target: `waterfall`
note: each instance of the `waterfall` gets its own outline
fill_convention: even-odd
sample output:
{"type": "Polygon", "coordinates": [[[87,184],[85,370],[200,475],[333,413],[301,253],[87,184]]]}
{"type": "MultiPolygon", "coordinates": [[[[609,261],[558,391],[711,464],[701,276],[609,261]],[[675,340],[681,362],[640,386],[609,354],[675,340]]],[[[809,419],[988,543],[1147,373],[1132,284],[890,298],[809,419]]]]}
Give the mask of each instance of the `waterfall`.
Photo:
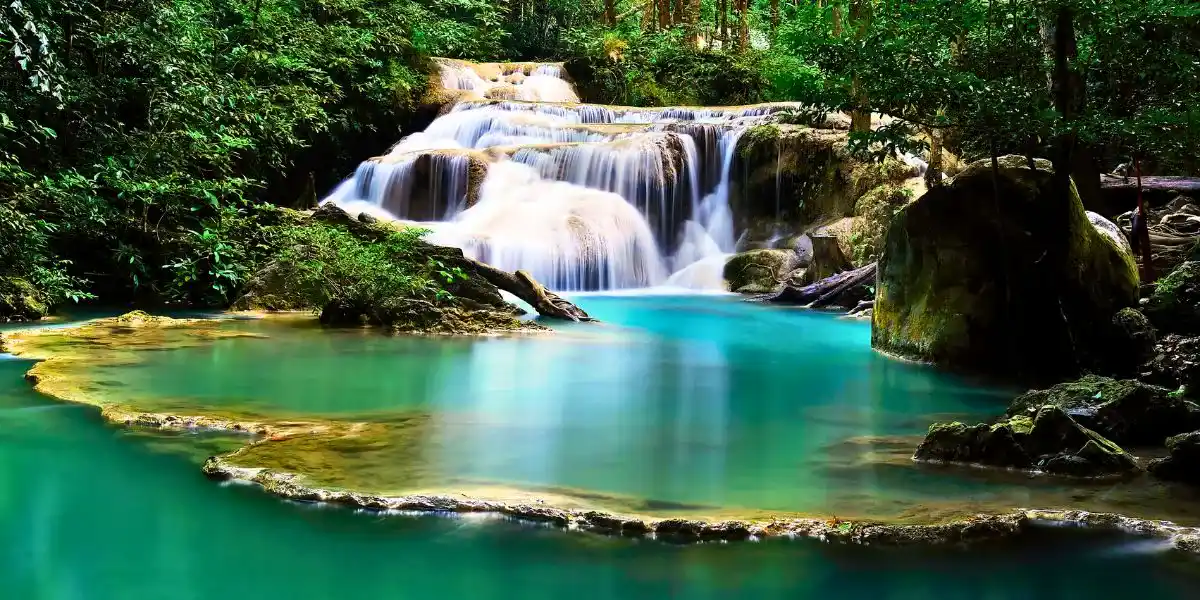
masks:
{"type": "Polygon", "coordinates": [[[420,223],[432,230],[431,240],[462,248],[467,254],[506,270],[526,269],[550,288],[560,290],[613,289],[659,285],[668,281],[669,272],[690,270],[693,275],[670,280],[691,287],[720,287],[720,267],[736,241],[729,201],[729,179],[737,142],[745,129],[797,104],[786,103],[724,108],[670,107],[649,109],[581,104],[559,64],[477,64],[438,58],[443,88],[466,93],[423,131],[405,136],[384,155],[365,162],[324,200],[355,211],[420,223]]]}
{"type": "Polygon", "coordinates": [[[525,269],[550,289],[565,291],[646,287],[661,284],[666,278],[665,264],[648,224],[636,208],[619,195],[559,181],[544,180],[533,167],[512,161],[503,161],[492,165],[483,183],[478,204],[460,213],[451,221],[432,224],[431,242],[461,247],[465,254],[505,270],[525,269]]]}

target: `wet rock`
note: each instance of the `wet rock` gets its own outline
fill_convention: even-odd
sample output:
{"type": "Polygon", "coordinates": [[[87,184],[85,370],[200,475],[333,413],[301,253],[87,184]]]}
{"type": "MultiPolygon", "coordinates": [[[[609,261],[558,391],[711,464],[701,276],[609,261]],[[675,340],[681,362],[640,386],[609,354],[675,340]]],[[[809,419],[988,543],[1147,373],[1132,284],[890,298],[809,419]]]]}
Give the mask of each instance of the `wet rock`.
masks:
{"type": "Polygon", "coordinates": [[[1187,337],[1175,334],[1170,334],[1159,340],[1155,347],[1152,358],[1145,364],[1142,374],[1142,380],[1172,389],[1183,388],[1183,395],[1192,398],[1200,397],[1200,336],[1187,337]]]}
{"type": "Polygon", "coordinates": [[[630,519],[596,511],[588,511],[578,515],[575,521],[577,527],[585,530],[616,535],[626,535],[635,536],[642,535],[650,531],[650,526],[638,519],[630,519]]]}
{"type": "Polygon", "coordinates": [[[1059,384],[1045,390],[1032,390],[1015,398],[1006,413],[1010,416],[1034,416],[1045,406],[1059,407],[1078,423],[1117,443],[1127,445],[1159,445],[1168,437],[1200,426],[1200,407],[1179,397],[1170,394],[1168,389],[1131,380],[1125,380],[1089,375],[1078,380],[1059,384]]]}
{"type": "Polygon", "coordinates": [[[653,530],[659,537],[677,541],[686,541],[699,539],[706,524],[703,521],[682,519],[665,519],[654,524],[653,530]]]}
{"type": "Polygon", "coordinates": [[[719,540],[734,541],[747,539],[751,535],[748,523],[740,521],[725,521],[705,526],[700,532],[700,538],[706,540],[719,540]]]}
{"type": "Polygon", "coordinates": [[[47,315],[49,311],[49,304],[43,294],[29,282],[20,278],[9,277],[0,279],[0,323],[12,321],[36,321],[47,315]]]}
{"type": "Polygon", "coordinates": [[[1005,468],[1034,469],[1053,474],[1078,477],[1096,477],[1125,474],[1139,470],[1135,460],[1117,445],[1078,423],[1059,407],[1050,405],[1041,407],[1033,418],[1024,415],[1012,417],[992,425],[967,426],[961,423],[939,423],[932,425],[925,439],[914,454],[914,460],[978,464],[1005,468]]]}
{"type": "Polygon", "coordinates": [[[1168,439],[1166,445],[1170,453],[1168,457],[1152,460],[1148,466],[1148,470],[1154,475],[1162,479],[1181,481],[1200,484],[1200,431],[1194,431],[1189,433],[1178,435],[1168,439]]]}
{"type": "Polygon", "coordinates": [[[915,460],[987,465],[992,466],[1028,469],[1034,465],[1029,453],[1016,441],[1016,431],[1027,432],[1032,426],[1031,420],[1024,418],[1004,421],[993,425],[983,424],[969,426],[959,422],[933,424],[913,456],[915,460]]]}
{"type": "Polygon", "coordinates": [[[974,162],[944,186],[932,190],[899,212],[888,232],[880,264],[872,336],[874,347],[903,356],[975,371],[1040,380],[1061,380],[1108,361],[1104,351],[1112,329],[1095,325],[1110,322],[1120,309],[1137,305],[1139,276],[1133,257],[1109,235],[1098,230],[1075,194],[1059,195],[1048,161],[1039,161],[1037,171],[1029,170],[1025,157],[1011,156],[1000,159],[999,177],[994,182],[990,161],[974,162]]]}
{"type": "Polygon", "coordinates": [[[1168,333],[1191,334],[1200,334],[1200,261],[1188,260],[1158,282],[1152,295],[1144,308],[1145,314],[1159,330],[1168,333]]]}
{"type": "Polygon", "coordinates": [[[878,260],[879,256],[883,249],[887,231],[896,213],[903,207],[913,200],[912,192],[900,184],[888,183],[877,187],[869,191],[857,200],[854,213],[856,217],[851,232],[852,253],[850,257],[855,265],[861,265],[878,260]]]}
{"type": "Polygon", "coordinates": [[[769,293],[777,291],[783,281],[798,265],[797,255],[792,250],[781,250],[761,249],[747,251],[733,256],[725,264],[723,275],[731,291],[750,294],[769,293]]]}
{"type": "Polygon", "coordinates": [[[1114,315],[1111,326],[1111,336],[1101,354],[1105,372],[1123,376],[1132,376],[1138,373],[1141,366],[1153,357],[1157,340],[1157,332],[1144,314],[1134,308],[1123,308],[1114,315]]]}

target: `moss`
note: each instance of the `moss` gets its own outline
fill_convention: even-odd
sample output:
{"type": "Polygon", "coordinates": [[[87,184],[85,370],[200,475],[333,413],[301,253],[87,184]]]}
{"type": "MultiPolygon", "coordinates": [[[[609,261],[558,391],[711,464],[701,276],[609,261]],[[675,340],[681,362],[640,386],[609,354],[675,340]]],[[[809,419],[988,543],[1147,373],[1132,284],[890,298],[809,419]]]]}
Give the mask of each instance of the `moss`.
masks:
{"type": "Polygon", "coordinates": [[[1057,474],[1087,477],[1122,474],[1137,470],[1137,464],[1118,445],[1074,421],[1066,412],[1056,406],[1045,406],[1033,417],[1022,415],[1003,420],[991,425],[968,426],[961,423],[934,423],[914,455],[913,459],[977,464],[1007,468],[1038,469],[1057,474]]]}
{"type": "Polygon", "coordinates": [[[782,136],[780,127],[775,124],[756,125],[748,129],[743,133],[737,146],[738,154],[744,159],[751,159],[759,148],[777,146],[782,136]]]}
{"type": "Polygon", "coordinates": [[[1118,443],[1141,445],[1157,445],[1169,436],[1200,427],[1200,409],[1180,398],[1170,396],[1167,389],[1130,379],[1123,380],[1093,375],[1087,375],[1077,380],[1058,384],[1044,390],[1031,390],[1015,398],[1006,413],[1013,416],[1034,414],[1048,406],[1057,407],[1069,413],[1084,426],[1118,443]]]}
{"type": "Polygon", "coordinates": [[[1146,315],[1158,328],[1168,332],[1193,334],[1200,333],[1200,261],[1188,260],[1158,282],[1145,308],[1146,315]]]}
{"type": "MultiPolygon", "coordinates": [[[[1116,311],[1136,304],[1138,283],[1136,267],[1129,255],[1092,226],[1072,185],[1066,197],[1056,197],[1052,173],[1020,167],[1002,167],[999,180],[993,184],[989,160],[974,163],[946,186],[935,188],[899,211],[885,238],[873,322],[873,344],[878,348],[917,359],[1011,377],[1041,379],[1068,377],[1104,362],[1104,350],[1112,330],[1095,324],[1111,322],[1116,311]]],[[[1003,165],[1024,163],[1023,157],[1003,159],[1003,165]]]]}
{"type": "Polygon", "coordinates": [[[877,259],[882,250],[888,229],[897,211],[912,200],[911,192],[899,184],[887,183],[876,187],[861,196],[856,202],[854,213],[856,217],[851,232],[850,242],[852,250],[851,259],[857,267],[877,259]]]}
{"type": "Polygon", "coordinates": [[[0,323],[8,321],[32,321],[40,319],[49,313],[49,303],[42,293],[31,283],[23,278],[11,277],[0,277],[0,323]]]}
{"type": "Polygon", "coordinates": [[[744,252],[733,256],[725,264],[723,275],[731,291],[743,291],[743,293],[766,293],[776,289],[796,265],[795,254],[792,250],[777,250],[763,249],[744,252]]]}

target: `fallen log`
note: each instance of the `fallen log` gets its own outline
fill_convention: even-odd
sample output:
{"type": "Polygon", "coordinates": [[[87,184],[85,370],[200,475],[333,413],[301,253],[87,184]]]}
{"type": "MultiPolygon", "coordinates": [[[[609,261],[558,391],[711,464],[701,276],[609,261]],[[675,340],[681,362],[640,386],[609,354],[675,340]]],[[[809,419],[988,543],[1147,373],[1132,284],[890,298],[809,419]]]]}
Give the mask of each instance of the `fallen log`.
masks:
{"type": "Polygon", "coordinates": [[[507,272],[470,258],[464,257],[463,260],[488,282],[500,289],[510,293],[527,303],[542,316],[579,322],[594,320],[585,311],[554,293],[548,290],[534,279],[527,271],[519,270],[514,273],[507,272]]]}
{"type": "Polygon", "coordinates": [[[864,294],[863,287],[874,280],[877,270],[877,263],[871,263],[860,268],[835,274],[814,283],[800,287],[789,285],[767,301],[790,304],[803,305],[809,308],[823,308],[834,305],[855,306],[864,294]]]}
{"type": "MultiPolygon", "coordinates": [[[[1168,176],[1146,176],[1141,178],[1141,188],[1145,190],[1174,191],[1183,193],[1194,192],[1200,192],[1200,178],[1168,176]]],[[[1137,189],[1138,181],[1136,177],[1124,177],[1108,175],[1102,175],[1101,180],[1101,189],[1137,189]]]]}

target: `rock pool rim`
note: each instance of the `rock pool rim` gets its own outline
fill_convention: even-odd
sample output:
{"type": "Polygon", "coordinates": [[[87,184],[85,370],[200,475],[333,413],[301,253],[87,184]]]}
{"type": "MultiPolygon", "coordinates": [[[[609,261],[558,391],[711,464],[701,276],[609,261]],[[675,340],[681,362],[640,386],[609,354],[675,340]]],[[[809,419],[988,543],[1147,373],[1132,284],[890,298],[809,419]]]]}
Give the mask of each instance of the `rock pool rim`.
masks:
{"type": "MultiPolygon", "coordinates": [[[[255,439],[224,456],[209,456],[201,470],[210,479],[254,484],[278,498],[295,502],[338,506],[384,514],[491,514],[525,522],[549,524],[564,530],[659,540],[675,543],[750,541],[768,538],[810,538],[825,542],[902,546],[911,545],[966,545],[1019,536],[1035,526],[1074,525],[1163,539],[1174,549],[1200,556],[1200,527],[1181,526],[1169,521],[1142,519],[1117,514],[1068,509],[1038,509],[1016,508],[1007,512],[983,513],[939,523],[903,524],[870,519],[854,520],[830,519],[791,514],[745,519],[654,517],[590,509],[559,507],[539,500],[535,504],[476,497],[447,491],[392,496],[304,485],[302,474],[257,467],[234,466],[225,461],[252,446],[298,435],[322,434],[336,429],[350,436],[365,424],[321,419],[257,420],[135,411],[118,404],[99,404],[83,396],[73,397],[40,389],[47,380],[37,367],[57,361],[55,356],[40,357],[24,376],[37,390],[62,402],[85,405],[98,410],[105,421],[122,427],[166,431],[243,433],[255,439]]],[[[104,324],[124,326],[150,325],[177,328],[216,322],[223,319],[154,317],[139,311],[119,317],[94,319],[67,326],[42,327],[19,330],[21,338],[104,324]]],[[[6,344],[11,336],[0,337],[0,351],[20,355],[19,349],[6,344]]]]}

